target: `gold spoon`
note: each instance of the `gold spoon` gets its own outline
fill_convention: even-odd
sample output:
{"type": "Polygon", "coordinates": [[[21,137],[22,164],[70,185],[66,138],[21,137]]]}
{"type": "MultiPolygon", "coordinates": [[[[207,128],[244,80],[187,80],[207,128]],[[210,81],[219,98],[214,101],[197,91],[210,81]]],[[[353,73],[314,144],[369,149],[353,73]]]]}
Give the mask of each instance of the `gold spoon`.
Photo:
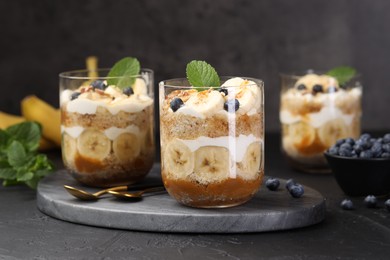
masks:
{"type": "Polygon", "coordinates": [[[107,192],[117,198],[129,200],[137,200],[141,199],[143,194],[145,193],[161,191],[165,191],[165,188],[162,186],[157,186],[159,187],[154,187],[145,189],[143,190],[131,192],[122,192],[111,190],[107,192]]]}
{"type": "Polygon", "coordinates": [[[64,185],[64,187],[70,194],[79,199],[89,201],[93,200],[97,200],[103,195],[109,192],[110,191],[125,191],[131,189],[149,188],[158,186],[157,185],[157,184],[153,185],[135,185],[121,186],[113,187],[106,189],[98,191],[99,192],[92,193],[73,187],[68,185],[64,185]]]}

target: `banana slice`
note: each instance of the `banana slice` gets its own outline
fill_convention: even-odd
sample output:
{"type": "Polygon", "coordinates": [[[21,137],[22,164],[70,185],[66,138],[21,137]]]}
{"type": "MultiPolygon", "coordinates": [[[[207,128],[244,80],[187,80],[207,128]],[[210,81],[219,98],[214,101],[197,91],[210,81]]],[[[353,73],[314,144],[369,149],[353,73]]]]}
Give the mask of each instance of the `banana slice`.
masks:
{"type": "Polygon", "coordinates": [[[141,148],[140,142],[138,137],[135,135],[131,133],[123,133],[118,136],[113,142],[113,150],[115,155],[119,160],[120,161],[125,164],[131,162],[140,154],[141,148]]]}
{"type": "Polygon", "coordinates": [[[167,144],[163,154],[163,161],[164,165],[163,166],[167,171],[168,173],[173,175],[178,178],[185,178],[194,171],[194,155],[191,151],[182,141],[175,139],[167,144]]]}
{"type": "Polygon", "coordinates": [[[316,135],[315,129],[313,127],[306,123],[302,122],[298,122],[290,125],[288,129],[288,134],[292,141],[293,145],[297,148],[303,148],[309,146],[314,142],[316,135]]]}
{"type": "Polygon", "coordinates": [[[74,159],[76,155],[77,151],[77,148],[76,139],[75,139],[66,133],[64,133],[62,137],[62,153],[65,163],[73,165],[74,163],[74,159]]]}
{"type": "Polygon", "coordinates": [[[247,177],[255,177],[256,175],[259,171],[262,166],[263,156],[262,151],[262,147],[260,142],[253,142],[253,143],[249,145],[245,154],[244,159],[242,163],[242,169],[247,177]]]}
{"type": "Polygon", "coordinates": [[[208,146],[204,146],[195,151],[195,165],[194,170],[195,174],[195,178],[202,183],[206,183],[216,181],[220,181],[225,179],[229,177],[230,161],[230,156],[229,151],[226,147],[208,146]]]}
{"type": "Polygon", "coordinates": [[[243,78],[239,77],[236,77],[232,78],[224,82],[221,87],[236,87],[240,86],[245,83],[245,80],[243,78]]]}
{"type": "Polygon", "coordinates": [[[77,142],[77,148],[80,154],[85,157],[98,160],[102,160],[108,156],[111,151],[111,141],[101,132],[94,129],[87,129],[78,137],[77,142]]]}
{"type": "Polygon", "coordinates": [[[211,90],[206,90],[200,92],[195,95],[192,95],[185,104],[186,107],[189,107],[205,116],[210,115],[222,109],[224,104],[224,99],[219,91],[211,90]]]}
{"type": "Polygon", "coordinates": [[[252,87],[249,86],[248,87],[246,83],[244,86],[240,87],[236,95],[236,99],[238,100],[240,105],[237,114],[245,114],[251,110],[251,109],[256,108],[257,98],[256,94],[258,94],[252,91],[252,87]]]}
{"type": "Polygon", "coordinates": [[[135,94],[139,94],[146,95],[147,93],[147,88],[146,84],[144,80],[140,78],[137,78],[133,86],[133,90],[135,94]]]}
{"type": "Polygon", "coordinates": [[[329,147],[335,144],[338,139],[342,139],[343,138],[348,137],[349,131],[347,126],[342,119],[338,118],[331,120],[326,123],[318,129],[318,135],[321,141],[325,146],[329,147]]]}

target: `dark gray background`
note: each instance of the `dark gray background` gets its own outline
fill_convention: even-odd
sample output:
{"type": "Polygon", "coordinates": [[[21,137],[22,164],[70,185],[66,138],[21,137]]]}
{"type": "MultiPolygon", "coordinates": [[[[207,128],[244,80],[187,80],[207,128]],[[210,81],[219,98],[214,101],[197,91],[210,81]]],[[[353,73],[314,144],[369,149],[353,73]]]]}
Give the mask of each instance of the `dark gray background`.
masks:
{"type": "Polygon", "coordinates": [[[180,0],[77,0],[60,1],[52,0],[0,0],[0,55],[1,95],[0,110],[12,113],[20,113],[19,102],[27,94],[34,94],[54,105],[58,105],[58,72],[83,68],[85,57],[89,55],[98,55],[101,67],[108,67],[124,56],[137,56],[143,66],[155,70],[156,83],[162,79],[185,76],[185,65],[192,59],[206,60],[216,68],[220,75],[250,76],[264,79],[266,87],[266,131],[279,130],[278,112],[279,104],[279,72],[303,70],[308,68],[327,69],[341,65],[349,65],[358,69],[364,79],[363,128],[367,130],[376,129],[390,129],[390,123],[387,110],[390,99],[390,0],[312,0],[292,1],[274,0],[264,1],[236,0],[215,1],[200,0],[196,1],[180,0]]]}

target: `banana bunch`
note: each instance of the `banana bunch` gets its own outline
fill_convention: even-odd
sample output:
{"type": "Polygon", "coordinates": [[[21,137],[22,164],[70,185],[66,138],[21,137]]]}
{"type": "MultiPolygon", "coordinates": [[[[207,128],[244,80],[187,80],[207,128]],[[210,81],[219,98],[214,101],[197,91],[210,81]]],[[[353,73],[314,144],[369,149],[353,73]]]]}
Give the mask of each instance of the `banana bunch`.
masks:
{"type": "MultiPolygon", "coordinates": [[[[163,160],[164,166],[168,173],[173,175],[179,179],[186,179],[191,173],[195,179],[201,183],[206,183],[224,180],[229,177],[230,168],[233,162],[228,149],[224,147],[214,146],[203,146],[193,152],[180,140],[175,139],[167,144],[164,152],[164,156],[163,160]]],[[[239,163],[240,173],[248,175],[242,177],[249,178],[254,178],[260,169],[262,160],[262,150],[260,142],[254,142],[248,147],[243,161],[239,163]]]]}

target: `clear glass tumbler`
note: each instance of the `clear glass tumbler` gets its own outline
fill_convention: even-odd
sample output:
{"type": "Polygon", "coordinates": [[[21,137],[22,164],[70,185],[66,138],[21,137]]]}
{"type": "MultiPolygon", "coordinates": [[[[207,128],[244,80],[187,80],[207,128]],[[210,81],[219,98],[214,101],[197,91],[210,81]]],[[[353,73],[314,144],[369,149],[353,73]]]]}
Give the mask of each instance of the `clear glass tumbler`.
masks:
{"type": "Polygon", "coordinates": [[[185,78],[165,80],[159,83],[160,120],[161,160],[162,176],[165,187],[170,195],[182,204],[193,207],[206,208],[230,207],[242,204],[252,198],[259,188],[264,176],[264,115],[263,111],[264,99],[263,81],[251,78],[243,78],[221,77],[222,86],[214,88],[207,87],[193,88],[185,78]]]}
{"type": "Polygon", "coordinates": [[[75,179],[84,184],[97,187],[107,187],[130,184],[142,180],[150,170],[153,164],[155,151],[154,130],[154,112],[153,71],[148,69],[142,69],[139,75],[131,77],[121,77],[107,78],[108,69],[101,69],[93,72],[85,70],[65,72],[60,74],[60,98],[62,145],[62,156],[65,167],[75,179]],[[127,80],[129,86],[121,89],[113,85],[109,85],[108,82],[112,83],[111,79],[127,80]]]}
{"type": "Polygon", "coordinates": [[[328,173],[330,172],[323,154],[325,150],[335,144],[338,139],[351,137],[356,139],[360,135],[362,86],[360,82],[360,77],[355,77],[340,85],[337,79],[330,76],[319,73],[310,72],[306,74],[289,75],[285,74],[281,74],[280,118],[282,132],[281,136],[282,150],[292,168],[305,172],[312,173],[328,173]]]}

